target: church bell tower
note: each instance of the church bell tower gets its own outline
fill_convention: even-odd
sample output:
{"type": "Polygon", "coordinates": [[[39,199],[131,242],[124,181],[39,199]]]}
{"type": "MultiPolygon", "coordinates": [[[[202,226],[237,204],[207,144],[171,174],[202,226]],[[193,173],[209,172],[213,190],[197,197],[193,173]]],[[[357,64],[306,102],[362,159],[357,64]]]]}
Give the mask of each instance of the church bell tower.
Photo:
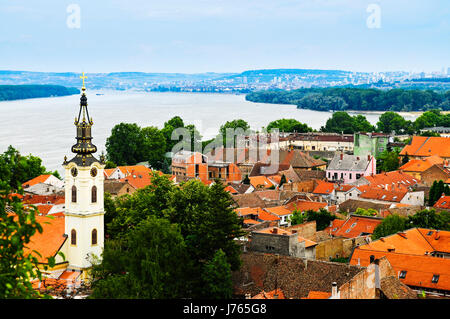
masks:
{"type": "Polygon", "coordinates": [[[69,162],[65,156],[63,165],[65,172],[65,233],[68,237],[68,246],[66,259],[69,263],[69,269],[82,270],[91,267],[92,254],[100,258],[104,245],[104,176],[103,171],[105,166],[103,155],[98,161],[92,154],[98,150],[92,143],[92,137],[91,130],[93,123],[92,119],[89,115],[84,79],[88,78],[82,74],[83,84],[78,117],[75,118],[76,134],[77,143],[72,146],[72,152],[76,154],[69,162]]]}

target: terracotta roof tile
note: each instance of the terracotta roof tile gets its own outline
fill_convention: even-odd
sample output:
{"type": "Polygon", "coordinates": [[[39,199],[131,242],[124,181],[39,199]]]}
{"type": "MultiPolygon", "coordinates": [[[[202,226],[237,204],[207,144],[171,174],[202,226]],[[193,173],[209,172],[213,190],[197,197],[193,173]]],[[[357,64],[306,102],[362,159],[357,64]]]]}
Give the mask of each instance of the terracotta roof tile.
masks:
{"type": "Polygon", "coordinates": [[[449,209],[450,209],[450,196],[441,196],[438,200],[433,206],[434,208],[449,209]]]}
{"type": "Polygon", "coordinates": [[[22,187],[26,188],[40,183],[45,183],[47,180],[51,175],[49,174],[44,174],[46,175],[41,175],[34,178],[22,184],[22,187]]]}
{"type": "Polygon", "coordinates": [[[399,155],[403,155],[425,157],[435,155],[439,156],[443,158],[450,158],[450,138],[446,137],[433,137],[413,136],[410,144],[406,145],[402,150],[399,155]]]}

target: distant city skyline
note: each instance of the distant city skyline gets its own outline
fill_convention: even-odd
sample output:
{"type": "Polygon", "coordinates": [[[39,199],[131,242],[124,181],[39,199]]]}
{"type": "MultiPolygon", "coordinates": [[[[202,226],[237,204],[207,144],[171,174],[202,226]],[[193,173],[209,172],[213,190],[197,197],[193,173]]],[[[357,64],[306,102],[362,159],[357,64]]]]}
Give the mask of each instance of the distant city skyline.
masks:
{"type": "Polygon", "coordinates": [[[45,72],[76,72],[99,73],[122,72],[173,73],[193,74],[209,72],[224,73],[239,73],[247,70],[266,69],[306,69],[339,70],[358,72],[447,72],[450,65],[450,2],[443,0],[426,1],[414,0],[318,0],[314,1],[290,0],[271,1],[267,0],[215,0],[178,0],[156,1],[132,0],[125,2],[116,0],[95,2],[83,0],[57,1],[44,0],[37,3],[18,0],[0,3],[0,28],[8,31],[0,33],[0,69],[45,72]]]}

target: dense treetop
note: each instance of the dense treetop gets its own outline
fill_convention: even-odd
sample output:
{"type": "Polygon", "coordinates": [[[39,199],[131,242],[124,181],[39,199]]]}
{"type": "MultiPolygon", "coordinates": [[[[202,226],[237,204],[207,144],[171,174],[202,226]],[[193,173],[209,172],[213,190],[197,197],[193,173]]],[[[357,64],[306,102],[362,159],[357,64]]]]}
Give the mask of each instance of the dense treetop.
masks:
{"type": "Polygon", "coordinates": [[[289,91],[278,90],[276,91],[259,91],[250,93],[245,97],[249,101],[256,102],[282,104],[293,104],[300,108],[311,109],[321,111],[327,111],[331,110],[338,111],[348,110],[371,111],[422,111],[439,108],[443,110],[450,110],[450,91],[439,93],[432,90],[400,89],[381,90],[377,89],[351,88],[342,88],[333,87],[329,88],[305,88],[289,91]]]}

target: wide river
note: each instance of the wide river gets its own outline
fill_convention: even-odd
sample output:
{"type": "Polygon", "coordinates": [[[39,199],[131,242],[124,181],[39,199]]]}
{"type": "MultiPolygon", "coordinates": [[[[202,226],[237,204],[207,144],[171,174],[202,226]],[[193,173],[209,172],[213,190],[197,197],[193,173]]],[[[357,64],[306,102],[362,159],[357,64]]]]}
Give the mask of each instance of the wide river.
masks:
{"type": "MultiPolygon", "coordinates": [[[[248,122],[252,129],[259,130],[274,120],[284,118],[293,118],[307,124],[314,129],[318,129],[325,124],[332,113],[298,109],[292,105],[282,105],[247,102],[244,95],[193,93],[142,93],[114,91],[97,92],[87,90],[89,112],[94,121],[93,132],[93,143],[98,147],[97,158],[105,148],[105,143],[114,125],[122,122],[135,123],[142,127],[151,126],[163,127],[164,123],[174,116],[180,116],[186,124],[194,124],[205,140],[214,137],[225,122],[236,119],[243,119],[248,122]]],[[[49,170],[58,170],[63,177],[62,161],[65,155],[72,159],[71,147],[75,142],[76,132],[74,122],[79,110],[79,95],[0,102],[0,154],[11,144],[24,155],[31,154],[42,158],[44,166],[49,170]]],[[[375,125],[381,113],[359,113],[366,116],[369,122],[375,125]]],[[[417,114],[405,114],[406,119],[415,120],[417,114]]]]}

